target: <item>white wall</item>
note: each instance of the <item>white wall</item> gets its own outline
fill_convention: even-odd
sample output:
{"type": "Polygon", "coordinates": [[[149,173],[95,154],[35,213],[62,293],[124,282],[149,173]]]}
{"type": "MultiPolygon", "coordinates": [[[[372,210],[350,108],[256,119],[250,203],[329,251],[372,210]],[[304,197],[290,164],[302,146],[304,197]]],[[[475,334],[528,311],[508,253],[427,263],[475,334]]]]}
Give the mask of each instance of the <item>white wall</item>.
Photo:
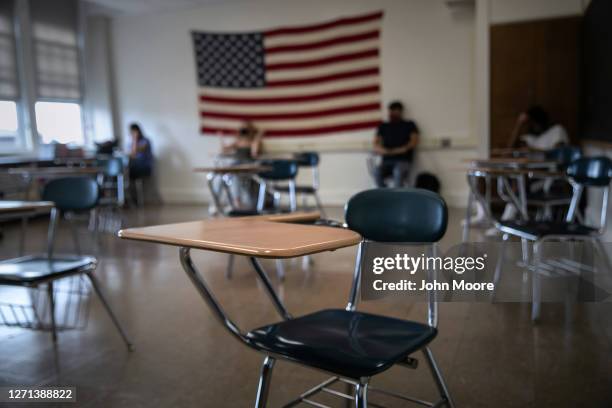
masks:
{"type": "MultiPolygon", "coordinates": [[[[113,20],[113,43],[119,108],[123,133],[131,120],[140,122],[152,140],[158,162],[160,190],[165,201],[195,201],[207,198],[203,176],[191,173],[192,167],[210,164],[219,146],[218,140],[201,136],[198,132],[197,91],[194,57],[189,32],[193,30],[227,31],[264,29],[284,25],[311,23],[381,9],[385,11],[382,39],[382,95],[384,104],[393,99],[401,99],[421,127],[424,139],[450,138],[457,141],[474,140],[473,103],[474,13],[458,13],[448,8],[443,0],[314,0],[308,1],[262,0],[258,1],[237,1],[154,15],[119,17],[113,20]]],[[[355,192],[372,186],[365,164],[366,153],[323,153],[321,169],[323,201],[341,204],[355,192]]],[[[418,166],[433,171],[442,179],[443,193],[452,205],[463,205],[466,192],[465,180],[460,168],[465,165],[461,159],[475,156],[475,148],[465,150],[440,150],[422,149],[418,156],[418,166]]]]}
{"type": "Polygon", "coordinates": [[[86,112],[85,131],[89,139],[95,142],[105,141],[113,138],[115,134],[114,99],[114,93],[112,76],[112,58],[110,48],[110,18],[102,16],[93,16],[86,19],[84,76],[86,85],[84,108],[86,112]]]}

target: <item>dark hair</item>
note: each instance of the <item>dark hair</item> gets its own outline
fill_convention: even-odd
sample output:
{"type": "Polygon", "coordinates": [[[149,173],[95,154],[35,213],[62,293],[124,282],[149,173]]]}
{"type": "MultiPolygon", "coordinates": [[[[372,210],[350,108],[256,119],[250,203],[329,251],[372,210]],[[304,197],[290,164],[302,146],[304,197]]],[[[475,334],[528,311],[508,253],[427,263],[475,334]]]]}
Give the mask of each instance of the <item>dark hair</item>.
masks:
{"type": "Polygon", "coordinates": [[[534,105],[529,108],[526,113],[532,123],[542,130],[542,132],[550,128],[551,124],[550,118],[548,114],[545,109],[538,105],[534,105]]]}
{"type": "Polygon", "coordinates": [[[144,135],[139,124],[135,123],[131,123],[129,127],[130,131],[136,131],[138,136],[138,139],[140,139],[145,136],[144,135]]]}
{"type": "Polygon", "coordinates": [[[404,108],[402,102],[398,101],[393,101],[388,105],[388,109],[393,110],[403,110],[404,108]]]}

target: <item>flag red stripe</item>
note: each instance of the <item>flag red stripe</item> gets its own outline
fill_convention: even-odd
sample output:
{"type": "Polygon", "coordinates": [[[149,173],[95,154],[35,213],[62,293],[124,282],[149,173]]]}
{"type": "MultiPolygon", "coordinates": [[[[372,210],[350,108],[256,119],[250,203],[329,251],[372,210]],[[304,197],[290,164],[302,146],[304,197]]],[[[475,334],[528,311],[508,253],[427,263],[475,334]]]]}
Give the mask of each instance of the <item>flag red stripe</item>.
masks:
{"type": "Polygon", "coordinates": [[[259,97],[255,98],[251,97],[225,97],[206,95],[204,94],[200,95],[200,102],[213,102],[231,104],[240,104],[244,105],[253,104],[275,104],[297,102],[295,103],[330,99],[338,97],[357,95],[378,92],[380,87],[377,85],[371,85],[373,86],[368,86],[321,93],[316,94],[282,97],[259,97]]]}
{"type": "Polygon", "coordinates": [[[359,41],[371,39],[379,37],[379,30],[374,30],[368,32],[356,34],[341,36],[329,39],[312,42],[298,44],[286,45],[271,47],[265,49],[265,54],[272,54],[284,52],[291,52],[315,49],[335,45],[346,43],[351,43],[359,41]]]}
{"type": "Polygon", "coordinates": [[[320,83],[339,80],[349,78],[379,74],[379,69],[375,67],[373,68],[367,68],[358,70],[342,72],[334,74],[306,78],[285,80],[268,81],[266,85],[269,87],[273,87],[290,86],[311,84],[320,83]]]}
{"type": "Polygon", "coordinates": [[[331,64],[339,62],[354,60],[378,56],[380,54],[377,48],[368,50],[350,53],[342,54],[316,59],[306,61],[269,64],[265,66],[267,71],[284,70],[298,69],[331,64]]]}
{"type": "Polygon", "coordinates": [[[255,114],[244,114],[220,112],[216,111],[209,111],[205,110],[200,112],[200,115],[204,118],[208,117],[226,119],[249,120],[293,120],[309,118],[322,117],[335,115],[375,110],[377,112],[380,108],[379,103],[368,103],[337,108],[318,110],[305,112],[283,113],[255,114]]]}
{"type": "MultiPolygon", "coordinates": [[[[364,122],[354,122],[349,124],[345,124],[312,128],[298,128],[271,130],[265,131],[265,137],[301,136],[309,136],[322,135],[332,133],[342,132],[361,129],[374,128],[379,125],[380,121],[368,121],[364,122]]],[[[236,134],[236,129],[209,127],[203,126],[201,129],[201,133],[208,134],[215,133],[228,134],[236,134]]]]}
{"type": "Polygon", "coordinates": [[[329,22],[317,24],[294,27],[283,27],[276,29],[265,31],[264,34],[269,37],[281,35],[300,34],[347,25],[357,24],[382,18],[383,14],[382,10],[374,13],[354,17],[342,18],[329,22]]]}

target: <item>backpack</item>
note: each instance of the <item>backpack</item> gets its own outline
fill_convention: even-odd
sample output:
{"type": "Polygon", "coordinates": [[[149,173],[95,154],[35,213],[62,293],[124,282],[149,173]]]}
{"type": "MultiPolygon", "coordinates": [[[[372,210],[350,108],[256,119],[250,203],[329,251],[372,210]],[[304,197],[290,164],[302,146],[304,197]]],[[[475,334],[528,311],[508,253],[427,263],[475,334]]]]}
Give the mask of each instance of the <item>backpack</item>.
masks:
{"type": "Polygon", "coordinates": [[[427,172],[422,172],[424,173],[419,173],[416,179],[415,183],[415,187],[428,190],[439,194],[440,188],[440,181],[436,176],[432,174],[427,172]]]}

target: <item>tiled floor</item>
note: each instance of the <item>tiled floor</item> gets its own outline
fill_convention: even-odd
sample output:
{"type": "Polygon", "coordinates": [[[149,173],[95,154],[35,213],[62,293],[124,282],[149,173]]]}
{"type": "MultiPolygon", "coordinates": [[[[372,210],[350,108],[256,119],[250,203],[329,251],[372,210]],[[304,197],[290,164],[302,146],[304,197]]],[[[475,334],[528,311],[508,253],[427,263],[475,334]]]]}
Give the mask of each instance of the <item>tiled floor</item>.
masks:
{"type": "MultiPolygon", "coordinates": [[[[67,406],[92,407],[252,407],[262,357],[229,337],[213,318],[179,266],[177,248],[121,240],[105,234],[100,245],[100,264],[97,272],[115,309],[134,341],[137,350],[129,354],[97,299],[93,298],[88,325],[84,330],[61,332],[55,349],[48,334],[23,330],[0,328],[0,385],[30,385],[57,384],[77,387],[78,403],[67,406]]],[[[567,312],[562,305],[545,304],[540,325],[531,324],[528,304],[448,303],[440,307],[440,334],[431,346],[459,407],[612,407],[612,304],[579,304],[567,312]]],[[[343,307],[347,297],[353,265],[354,248],[315,256],[310,272],[302,272],[299,261],[288,266],[286,282],[274,281],[291,311],[298,314],[326,307],[343,307]]],[[[233,279],[229,281],[224,278],[227,255],[196,252],[194,257],[209,281],[240,325],[250,328],[278,319],[245,260],[237,260],[233,279]]],[[[275,368],[270,399],[271,407],[277,407],[324,378],[324,374],[281,361],[275,368]]],[[[411,393],[421,398],[433,398],[436,391],[423,361],[417,370],[395,368],[375,379],[375,384],[411,393]]],[[[131,226],[196,219],[207,216],[205,207],[166,206],[125,213],[131,226]]],[[[390,315],[424,320],[425,305],[394,300],[362,303],[361,309],[390,315]]],[[[46,226],[44,219],[33,223],[28,238],[28,250],[43,251],[46,226]]],[[[17,252],[17,229],[9,226],[1,243],[0,256],[7,259],[17,252]]],[[[460,236],[459,211],[452,211],[449,229],[442,245],[449,246],[458,242],[460,236]]],[[[63,230],[57,247],[68,251],[72,249],[69,233],[63,230]]],[[[406,406],[396,401],[371,395],[371,400],[393,406],[406,406]]],[[[6,301],[12,292],[0,287],[0,301],[6,301]]],[[[344,406],[325,397],[319,400],[337,406],[344,406]]],[[[88,238],[85,232],[81,237],[85,247],[88,238]]]]}

